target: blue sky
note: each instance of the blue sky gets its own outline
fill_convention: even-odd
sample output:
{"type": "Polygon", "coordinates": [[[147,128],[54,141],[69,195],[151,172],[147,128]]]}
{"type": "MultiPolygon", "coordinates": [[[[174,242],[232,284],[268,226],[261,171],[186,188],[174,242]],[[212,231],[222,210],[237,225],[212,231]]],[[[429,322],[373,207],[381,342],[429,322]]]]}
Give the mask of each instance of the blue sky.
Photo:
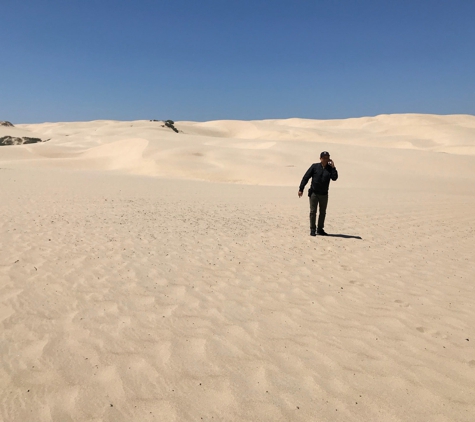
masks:
{"type": "Polygon", "coordinates": [[[288,118],[295,117],[322,119],[354,117],[393,113],[475,114],[475,1],[471,0],[266,0],[180,0],[170,1],[134,0],[69,0],[1,0],[2,9],[0,68],[0,119],[20,123],[106,119],[126,120],[145,119],[195,120],[288,118]]]}

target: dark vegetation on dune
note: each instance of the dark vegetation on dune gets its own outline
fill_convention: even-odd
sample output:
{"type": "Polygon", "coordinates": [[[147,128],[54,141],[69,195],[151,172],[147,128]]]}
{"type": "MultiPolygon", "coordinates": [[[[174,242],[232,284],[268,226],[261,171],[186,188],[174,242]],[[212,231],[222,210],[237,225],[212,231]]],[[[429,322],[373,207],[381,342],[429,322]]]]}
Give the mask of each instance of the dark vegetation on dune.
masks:
{"type": "Polygon", "coordinates": [[[39,138],[27,137],[22,137],[2,136],[4,137],[0,137],[0,146],[17,145],[31,144],[36,143],[46,142],[50,139],[42,141],[44,140],[39,138]]]}
{"type": "MultiPolygon", "coordinates": [[[[27,137],[5,136],[0,137],[0,146],[17,145],[31,144],[36,143],[45,142],[50,139],[45,140],[39,139],[41,138],[27,137]]],[[[15,127],[12,123],[8,121],[0,121],[0,126],[9,127],[15,127]]]]}
{"type": "MultiPolygon", "coordinates": [[[[163,127],[167,127],[173,130],[174,132],[179,133],[179,130],[173,125],[175,124],[173,120],[166,120],[165,122],[164,120],[164,125],[161,126],[163,127]]],[[[158,122],[158,120],[149,120],[153,122],[158,122]]]]}

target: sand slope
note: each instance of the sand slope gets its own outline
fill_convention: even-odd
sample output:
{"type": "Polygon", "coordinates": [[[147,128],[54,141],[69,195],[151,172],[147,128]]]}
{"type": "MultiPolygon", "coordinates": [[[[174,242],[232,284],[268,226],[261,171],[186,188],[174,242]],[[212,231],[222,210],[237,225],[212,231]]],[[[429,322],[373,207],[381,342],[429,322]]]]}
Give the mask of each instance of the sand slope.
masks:
{"type": "Polygon", "coordinates": [[[18,125],[20,130],[51,139],[47,144],[0,148],[1,201],[0,310],[0,420],[9,421],[448,421],[472,421],[475,413],[475,302],[473,258],[475,250],[475,117],[466,116],[399,115],[335,121],[287,120],[243,122],[176,122],[180,135],[153,122],[95,122],[18,125]],[[297,187],[304,172],[322,149],[330,150],[341,176],[332,186],[326,228],[333,237],[308,237],[308,200],[297,198],[297,187]]]}
{"type": "MultiPolygon", "coordinates": [[[[301,119],[250,121],[178,122],[177,127],[183,132],[178,134],[156,122],[143,121],[125,122],[103,121],[71,123],[49,123],[33,125],[17,125],[16,129],[52,139],[47,144],[33,145],[27,148],[2,151],[2,158],[28,160],[28,166],[122,170],[128,173],[176,178],[237,183],[294,186],[296,178],[301,177],[301,167],[318,158],[319,151],[329,149],[341,166],[353,168],[355,163],[363,163],[369,171],[385,170],[394,164],[423,174],[427,173],[426,163],[432,168],[436,166],[445,167],[446,157],[438,153],[445,152],[451,155],[450,161],[463,171],[473,171],[473,166],[464,158],[475,156],[475,117],[466,115],[441,116],[425,115],[384,115],[354,119],[322,121],[301,119]],[[432,155],[415,155],[417,151],[432,155]]],[[[348,180],[354,180],[353,174],[348,180]]]]}

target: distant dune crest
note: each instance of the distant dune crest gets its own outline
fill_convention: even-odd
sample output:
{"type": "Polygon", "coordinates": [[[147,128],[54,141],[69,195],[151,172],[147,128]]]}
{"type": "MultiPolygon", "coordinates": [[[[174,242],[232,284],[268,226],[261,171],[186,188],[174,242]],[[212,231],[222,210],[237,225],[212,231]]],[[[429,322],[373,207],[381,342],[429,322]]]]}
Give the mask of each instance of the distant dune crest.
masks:
{"type": "MultiPolygon", "coordinates": [[[[176,124],[179,128],[180,137],[168,127],[149,120],[131,121],[115,121],[67,122],[0,126],[0,133],[4,145],[24,145],[24,148],[2,148],[2,162],[22,165],[83,170],[110,171],[161,177],[231,183],[295,186],[301,171],[317,160],[321,150],[329,150],[337,164],[356,169],[364,163],[366,172],[377,170],[382,166],[398,166],[414,173],[420,159],[413,153],[443,153],[458,156],[475,156],[475,115],[449,115],[399,114],[345,119],[317,120],[297,118],[253,121],[223,120],[200,122],[181,121],[176,124]]],[[[442,154],[430,158],[433,163],[443,161],[442,154]]]]}

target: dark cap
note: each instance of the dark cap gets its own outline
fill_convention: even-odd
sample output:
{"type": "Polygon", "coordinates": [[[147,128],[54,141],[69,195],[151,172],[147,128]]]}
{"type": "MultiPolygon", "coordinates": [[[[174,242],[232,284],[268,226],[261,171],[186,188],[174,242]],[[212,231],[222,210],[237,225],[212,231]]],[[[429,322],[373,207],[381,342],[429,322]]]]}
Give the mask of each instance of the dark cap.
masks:
{"type": "Polygon", "coordinates": [[[320,158],[324,158],[322,157],[327,156],[329,157],[330,156],[329,152],[325,151],[323,151],[322,153],[321,151],[320,158]]]}

